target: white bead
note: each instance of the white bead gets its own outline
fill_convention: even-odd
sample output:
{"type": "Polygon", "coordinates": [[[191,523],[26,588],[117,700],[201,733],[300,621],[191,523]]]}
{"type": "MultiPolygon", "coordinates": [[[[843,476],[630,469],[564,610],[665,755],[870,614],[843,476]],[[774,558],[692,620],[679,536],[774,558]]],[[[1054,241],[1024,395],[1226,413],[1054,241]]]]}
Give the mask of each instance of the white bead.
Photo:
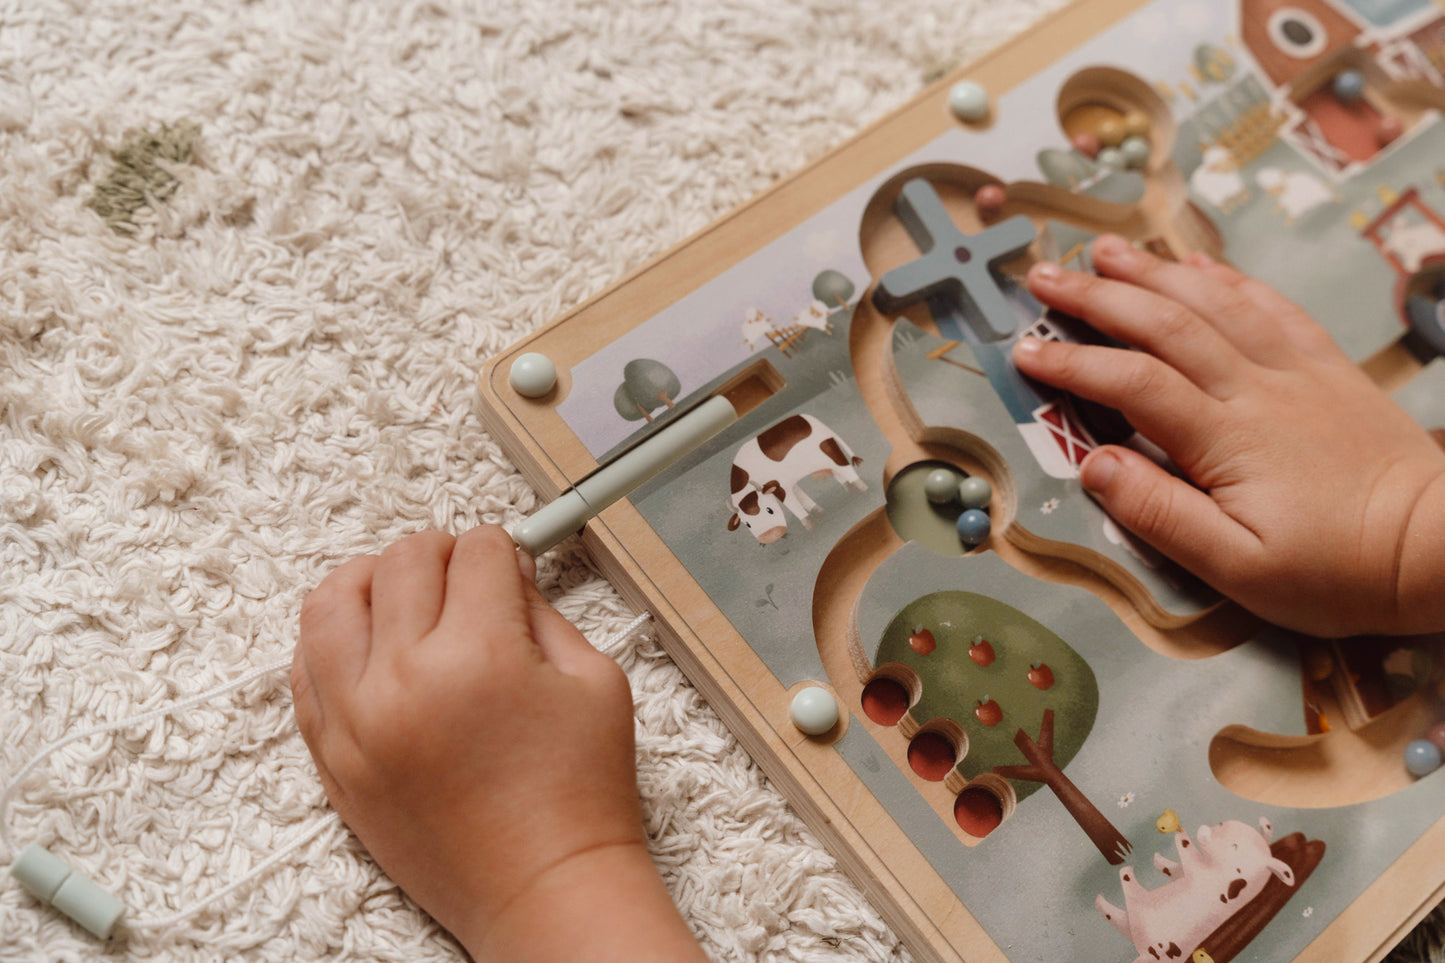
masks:
{"type": "Polygon", "coordinates": [[[961,81],[951,86],[948,97],[949,108],[956,117],[965,122],[974,123],[984,120],[988,115],[990,107],[988,93],[983,86],[973,81],[961,81]]]}
{"type": "Polygon", "coordinates": [[[839,720],[839,710],[835,697],[827,690],[818,686],[808,686],[795,694],[790,707],[790,716],[793,723],[799,730],[809,735],[822,735],[832,730],[839,720]]]}
{"type": "Polygon", "coordinates": [[[509,382],[515,391],[527,398],[540,398],[545,396],[555,387],[557,380],[557,370],[555,364],[547,357],[539,353],[528,353],[520,356],[514,360],[509,373],[509,382]]]}

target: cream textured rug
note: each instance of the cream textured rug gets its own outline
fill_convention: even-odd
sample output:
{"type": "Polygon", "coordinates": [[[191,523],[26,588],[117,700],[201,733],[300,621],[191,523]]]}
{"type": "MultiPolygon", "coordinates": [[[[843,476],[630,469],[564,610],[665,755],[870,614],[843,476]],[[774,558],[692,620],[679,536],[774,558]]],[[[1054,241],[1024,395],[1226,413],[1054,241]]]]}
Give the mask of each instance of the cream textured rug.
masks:
{"type": "MultiPolygon", "coordinates": [[[[0,763],[0,782],[41,746],[77,729],[155,708],[289,655],[303,594],[341,561],[431,526],[459,532],[483,521],[510,524],[537,506],[533,495],[479,425],[474,376],[483,359],[654,257],[917,92],[928,78],[1021,30],[1059,0],[801,0],[316,2],[163,0],[88,4],[30,0],[0,4],[0,763]]],[[[205,707],[68,746],[24,782],[7,819],[17,842],[40,840],[126,898],[136,918],[162,916],[220,889],[327,812],[279,671],[205,707]]],[[[636,693],[641,783],[658,863],[699,937],[718,960],[904,960],[908,955],[646,634],[619,649],[636,693]]],[[[333,826],[266,875],[186,922],[98,944],[5,880],[0,886],[0,960],[457,960],[460,950],[382,876],[347,832],[333,826]]],[[[544,586],[595,641],[605,640],[632,616],[571,542],[542,565],[544,586]]]]}

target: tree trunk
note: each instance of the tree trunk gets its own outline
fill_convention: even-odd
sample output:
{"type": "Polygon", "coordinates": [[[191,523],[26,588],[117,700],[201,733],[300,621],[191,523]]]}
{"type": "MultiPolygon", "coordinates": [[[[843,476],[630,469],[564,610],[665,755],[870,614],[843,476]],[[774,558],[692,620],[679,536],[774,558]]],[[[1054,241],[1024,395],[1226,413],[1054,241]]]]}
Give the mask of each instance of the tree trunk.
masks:
{"type": "Polygon", "coordinates": [[[1054,714],[1052,709],[1045,709],[1037,742],[1020,728],[1013,740],[1030,764],[1026,766],[996,766],[993,772],[1005,778],[1043,783],[1051,790],[1111,865],[1122,865],[1132,848],[1125,838],[1054,762],[1053,753],[1054,714]]]}

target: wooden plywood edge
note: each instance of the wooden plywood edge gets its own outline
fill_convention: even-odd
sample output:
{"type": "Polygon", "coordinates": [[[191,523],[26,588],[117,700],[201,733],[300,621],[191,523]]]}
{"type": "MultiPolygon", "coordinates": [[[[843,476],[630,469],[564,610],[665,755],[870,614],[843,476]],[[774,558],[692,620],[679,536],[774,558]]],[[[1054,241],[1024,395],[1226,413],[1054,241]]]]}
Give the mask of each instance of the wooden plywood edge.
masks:
{"type": "Polygon", "coordinates": [[[1343,959],[1358,959],[1378,963],[1445,897],[1445,863],[1439,856],[1445,849],[1445,820],[1441,820],[1411,845],[1398,860],[1322,931],[1296,959],[1294,963],[1335,963],[1343,959]],[[1394,915],[1403,907],[1416,907],[1403,919],[1394,915]]]}

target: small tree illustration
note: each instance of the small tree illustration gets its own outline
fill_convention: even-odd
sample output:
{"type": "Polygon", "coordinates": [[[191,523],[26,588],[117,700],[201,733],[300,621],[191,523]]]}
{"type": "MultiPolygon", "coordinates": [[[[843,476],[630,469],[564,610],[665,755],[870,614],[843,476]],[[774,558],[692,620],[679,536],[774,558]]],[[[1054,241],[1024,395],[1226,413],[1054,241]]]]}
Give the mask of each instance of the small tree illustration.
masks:
{"type": "Polygon", "coordinates": [[[846,307],[855,292],[854,284],[844,275],[836,270],[826,269],[818,274],[813,281],[812,290],[814,298],[828,306],[830,312],[835,312],[846,307]]]}
{"type": "Polygon", "coordinates": [[[661,407],[673,408],[681,388],[677,375],[668,367],[660,362],[649,359],[638,359],[630,362],[623,368],[623,381],[614,395],[614,407],[623,418],[629,421],[644,419],[650,423],[653,419],[652,413],[661,407]]]}

